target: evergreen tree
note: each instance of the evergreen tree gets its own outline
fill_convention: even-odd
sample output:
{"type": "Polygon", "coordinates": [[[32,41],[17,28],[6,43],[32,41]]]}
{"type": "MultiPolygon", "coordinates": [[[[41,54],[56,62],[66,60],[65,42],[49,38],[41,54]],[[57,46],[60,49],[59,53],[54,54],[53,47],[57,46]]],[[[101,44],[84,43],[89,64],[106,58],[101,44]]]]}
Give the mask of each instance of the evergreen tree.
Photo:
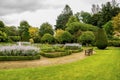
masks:
{"type": "Polygon", "coordinates": [[[30,26],[27,21],[21,21],[20,24],[19,28],[18,26],[19,30],[19,33],[21,37],[21,40],[24,41],[29,41],[30,35],[29,34],[29,30],[30,26]]]}
{"type": "Polygon", "coordinates": [[[70,7],[68,6],[70,5],[66,5],[62,12],[57,18],[55,27],[56,31],[57,29],[61,29],[65,30],[66,26],[67,21],[68,23],[68,19],[71,18],[69,17],[73,15],[73,13],[70,7]]]}
{"type": "Polygon", "coordinates": [[[108,43],[106,34],[104,30],[105,29],[99,28],[98,31],[96,38],[96,44],[97,48],[101,49],[105,49],[106,48],[108,43]]]}

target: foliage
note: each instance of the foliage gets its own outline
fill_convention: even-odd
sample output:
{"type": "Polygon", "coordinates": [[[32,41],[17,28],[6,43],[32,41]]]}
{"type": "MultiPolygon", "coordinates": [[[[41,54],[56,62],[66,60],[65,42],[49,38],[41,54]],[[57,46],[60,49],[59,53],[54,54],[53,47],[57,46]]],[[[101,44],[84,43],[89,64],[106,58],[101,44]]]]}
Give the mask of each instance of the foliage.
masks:
{"type": "Polygon", "coordinates": [[[84,23],[89,23],[89,22],[91,19],[91,14],[87,12],[82,11],[79,13],[74,14],[76,15],[76,16],[79,20],[80,21],[84,23]]]}
{"type": "Polygon", "coordinates": [[[51,34],[48,33],[44,34],[44,35],[41,39],[42,42],[45,43],[51,43],[55,42],[55,40],[53,36],[51,34]]]}
{"type": "Polygon", "coordinates": [[[19,36],[8,36],[9,40],[14,41],[12,42],[17,42],[21,40],[21,37],[19,36]]]}
{"type": "Polygon", "coordinates": [[[4,32],[9,36],[19,36],[19,32],[17,28],[14,26],[8,26],[4,27],[4,32]]]}
{"type": "Polygon", "coordinates": [[[73,44],[66,43],[64,46],[65,49],[70,50],[74,50],[81,49],[82,45],[75,43],[71,43],[73,44]]]}
{"type": "Polygon", "coordinates": [[[7,34],[4,32],[0,31],[0,42],[7,42],[8,41],[7,34]]]}
{"type": "Polygon", "coordinates": [[[104,30],[105,29],[100,29],[99,27],[97,34],[96,40],[96,44],[97,48],[102,49],[108,48],[107,47],[108,43],[107,38],[107,36],[104,30]]]}
{"type": "Polygon", "coordinates": [[[34,41],[31,37],[31,39],[29,39],[29,41],[32,45],[34,42],[34,41]]]}
{"type": "Polygon", "coordinates": [[[89,31],[87,31],[83,33],[82,34],[78,39],[78,43],[79,42],[83,44],[90,44],[94,42],[95,40],[95,34],[94,36],[93,32],[89,31]]]}
{"type": "Polygon", "coordinates": [[[102,4],[101,12],[100,10],[98,13],[94,14],[93,15],[91,19],[93,21],[89,22],[94,25],[100,27],[98,28],[102,28],[102,26],[112,19],[112,17],[116,16],[120,11],[120,9],[118,5],[113,5],[113,3],[109,2],[105,3],[107,4],[102,4]]]}
{"type": "Polygon", "coordinates": [[[69,18],[71,18],[69,17],[73,15],[73,13],[70,7],[68,6],[70,5],[66,5],[64,9],[61,14],[57,17],[55,28],[57,31],[57,29],[61,29],[65,30],[66,26],[66,24],[68,21],[69,18]]]}
{"type": "Polygon", "coordinates": [[[29,25],[27,21],[21,21],[20,24],[19,28],[18,26],[19,32],[20,37],[21,35],[21,40],[24,41],[28,41],[30,37],[29,32],[30,25],[29,25]]]}
{"type": "Polygon", "coordinates": [[[51,58],[60,57],[72,54],[72,52],[67,50],[68,51],[63,52],[59,52],[51,53],[46,53],[42,52],[41,55],[45,57],[51,58]]]}
{"type": "Polygon", "coordinates": [[[79,22],[75,16],[71,16],[66,24],[67,28],[65,29],[72,34],[73,34],[78,31],[80,26],[79,22]]]}
{"type": "Polygon", "coordinates": [[[57,30],[56,33],[55,37],[58,42],[60,43],[64,43],[71,42],[72,38],[72,36],[69,32],[60,30],[61,31],[57,30]]]}
{"type": "Polygon", "coordinates": [[[118,15],[113,18],[113,25],[115,30],[119,32],[120,32],[120,12],[118,15]]]}
{"type": "Polygon", "coordinates": [[[0,51],[0,56],[33,56],[38,55],[39,51],[39,49],[35,47],[29,46],[18,46],[14,45],[12,46],[1,46],[0,51]]]}
{"type": "Polygon", "coordinates": [[[52,28],[52,25],[47,22],[45,23],[44,23],[40,26],[40,30],[39,30],[41,37],[45,34],[48,33],[52,35],[54,34],[54,32],[52,28]]]}
{"type": "Polygon", "coordinates": [[[120,40],[111,40],[109,41],[108,42],[108,46],[120,47],[120,40]]]}
{"type": "Polygon", "coordinates": [[[40,39],[41,37],[39,33],[39,29],[35,27],[30,27],[29,30],[29,34],[30,36],[34,41],[36,43],[40,42],[40,39]]]}
{"type": "Polygon", "coordinates": [[[33,56],[0,56],[0,61],[18,61],[29,60],[33,60],[40,59],[40,55],[37,55],[33,56]]]}
{"type": "Polygon", "coordinates": [[[62,38],[61,37],[64,32],[65,31],[61,29],[57,29],[59,30],[56,30],[55,34],[55,38],[60,44],[62,42],[62,38]]]}
{"type": "Polygon", "coordinates": [[[114,30],[113,27],[112,21],[110,21],[106,23],[103,27],[106,32],[108,38],[111,39],[113,35],[114,30]]]}
{"type": "Polygon", "coordinates": [[[0,28],[4,28],[5,26],[6,25],[2,22],[4,21],[0,21],[0,28]]]}

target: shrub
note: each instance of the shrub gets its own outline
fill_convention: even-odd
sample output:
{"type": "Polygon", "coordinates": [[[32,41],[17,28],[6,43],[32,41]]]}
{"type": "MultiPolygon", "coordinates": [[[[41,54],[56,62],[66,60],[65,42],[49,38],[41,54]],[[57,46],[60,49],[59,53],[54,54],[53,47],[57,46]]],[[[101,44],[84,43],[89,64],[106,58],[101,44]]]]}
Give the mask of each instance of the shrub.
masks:
{"type": "Polygon", "coordinates": [[[108,41],[108,44],[109,46],[120,47],[120,41],[116,41],[114,40],[112,41],[108,41]]]}
{"type": "Polygon", "coordinates": [[[106,48],[108,44],[107,37],[105,33],[104,29],[99,28],[98,31],[96,39],[96,46],[100,49],[105,49],[106,48]]]}
{"type": "Polygon", "coordinates": [[[65,44],[64,48],[68,50],[74,50],[81,49],[82,45],[76,43],[68,44],[69,43],[65,44]]]}
{"type": "Polygon", "coordinates": [[[31,44],[35,42],[34,41],[31,37],[31,39],[29,39],[29,41],[31,44]]]}
{"type": "Polygon", "coordinates": [[[72,41],[72,35],[67,31],[61,30],[57,30],[55,35],[55,39],[60,43],[67,43],[72,41]]]}
{"type": "Polygon", "coordinates": [[[20,41],[21,40],[20,36],[8,36],[9,39],[15,42],[20,41]]]}
{"type": "Polygon", "coordinates": [[[35,55],[37,56],[0,56],[0,61],[15,61],[28,60],[33,60],[40,59],[40,55],[35,55]]]}
{"type": "Polygon", "coordinates": [[[45,57],[52,58],[64,56],[72,54],[72,52],[67,50],[68,51],[63,52],[59,52],[51,53],[40,52],[41,55],[45,57]]]}
{"type": "Polygon", "coordinates": [[[48,52],[55,52],[55,51],[52,45],[46,44],[44,44],[40,46],[41,51],[48,52]]]}
{"type": "Polygon", "coordinates": [[[7,34],[1,31],[0,32],[0,42],[4,42],[8,41],[7,34]]]}
{"type": "Polygon", "coordinates": [[[11,46],[1,46],[0,51],[0,56],[33,56],[38,55],[39,51],[39,49],[31,46],[18,46],[15,45],[11,46]]]}
{"type": "Polygon", "coordinates": [[[94,36],[93,32],[89,31],[84,32],[78,39],[78,42],[81,42],[83,44],[92,44],[90,43],[94,42],[95,38],[95,34],[94,36]]]}
{"type": "Polygon", "coordinates": [[[53,43],[54,41],[54,37],[50,34],[47,33],[45,34],[44,35],[41,39],[42,42],[45,43],[53,43]]]}

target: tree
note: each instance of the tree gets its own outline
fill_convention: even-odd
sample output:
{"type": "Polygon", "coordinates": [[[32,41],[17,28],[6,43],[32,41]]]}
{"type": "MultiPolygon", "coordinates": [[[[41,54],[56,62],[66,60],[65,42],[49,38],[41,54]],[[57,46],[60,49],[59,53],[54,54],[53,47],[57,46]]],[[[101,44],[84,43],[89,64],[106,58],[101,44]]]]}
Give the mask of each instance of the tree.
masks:
{"type": "Polygon", "coordinates": [[[102,4],[102,7],[99,12],[98,12],[94,14],[93,15],[91,19],[90,24],[97,26],[101,28],[102,28],[103,24],[104,25],[109,21],[120,12],[120,8],[116,2],[114,1],[112,2],[107,2],[106,4],[102,4]]]}
{"type": "Polygon", "coordinates": [[[120,32],[120,12],[118,15],[113,18],[113,26],[116,31],[120,32]]]}
{"type": "Polygon", "coordinates": [[[101,49],[105,49],[107,47],[108,43],[106,34],[104,30],[105,29],[99,28],[98,31],[96,38],[96,44],[97,48],[101,49]]]}
{"type": "Polygon", "coordinates": [[[45,43],[54,43],[55,39],[54,39],[53,35],[52,35],[48,33],[44,34],[44,35],[41,39],[42,42],[45,43]]]}
{"type": "Polygon", "coordinates": [[[21,21],[20,24],[19,28],[18,26],[19,30],[19,34],[21,35],[21,40],[24,41],[29,41],[30,35],[29,34],[29,30],[30,26],[27,21],[21,21]]]}
{"type": "Polygon", "coordinates": [[[103,27],[106,33],[108,38],[111,39],[113,35],[114,30],[113,27],[112,21],[110,21],[106,23],[103,27]]]}
{"type": "Polygon", "coordinates": [[[91,14],[87,12],[81,11],[81,12],[76,14],[76,18],[77,16],[79,20],[80,21],[84,23],[89,23],[90,19],[91,21],[91,17],[92,15],[91,14]],[[79,17],[78,15],[79,13],[79,17]]]}
{"type": "Polygon", "coordinates": [[[85,43],[85,45],[90,44],[93,42],[94,42],[95,38],[95,34],[94,36],[93,32],[89,31],[87,31],[83,33],[82,34],[78,39],[78,42],[80,42],[84,45],[85,43]]]}
{"type": "Polygon", "coordinates": [[[45,23],[43,23],[40,27],[39,32],[41,36],[41,38],[44,34],[48,33],[52,35],[54,34],[54,32],[52,28],[52,25],[47,22],[45,23]]]}
{"type": "Polygon", "coordinates": [[[55,39],[60,43],[65,43],[73,41],[72,40],[72,36],[69,32],[59,29],[58,29],[55,34],[55,39]]]}
{"type": "Polygon", "coordinates": [[[41,42],[40,41],[41,36],[39,34],[39,29],[35,27],[30,27],[29,30],[29,34],[32,41],[32,38],[35,43],[41,42]]]}
{"type": "Polygon", "coordinates": [[[99,5],[97,5],[93,4],[92,6],[92,10],[91,8],[93,14],[96,14],[100,12],[100,8],[99,5]]]}
{"type": "Polygon", "coordinates": [[[68,19],[71,18],[69,17],[73,15],[73,13],[70,7],[68,6],[70,5],[66,5],[62,12],[57,18],[55,27],[56,31],[57,29],[61,29],[65,30],[66,26],[67,21],[68,23],[68,19]]]}
{"type": "Polygon", "coordinates": [[[19,34],[18,29],[14,26],[7,26],[4,28],[4,32],[9,36],[19,36],[19,34]]]}
{"type": "Polygon", "coordinates": [[[0,42],[6,42],[8,40],[7,35],[5,32],[0,31],[0,42]]]}
{"type": "Polygon", "coordinates": [[[3,22],[4,21],[0,21],[0,28],[4,28],[5,26],[3,22]]]}

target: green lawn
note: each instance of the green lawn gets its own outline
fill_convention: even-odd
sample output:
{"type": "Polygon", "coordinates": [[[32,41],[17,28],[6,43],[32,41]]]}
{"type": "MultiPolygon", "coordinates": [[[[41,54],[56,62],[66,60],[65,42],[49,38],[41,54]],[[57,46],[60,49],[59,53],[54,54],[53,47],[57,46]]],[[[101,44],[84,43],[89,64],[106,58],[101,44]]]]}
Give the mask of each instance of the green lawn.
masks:
{"type": "MultiPolygon", "coordinates": [[[[0,80],[120,80],[120,48],[109,48],[106,50],[96,50],[96,54],[92,56],[88,57],[83,60],[78,61],[73,63],[66,64],[62,65],[64,64],[53,66],[44,67],[34,68],[18,69],[4,70],[0,70],[0,80]]],[[[1,64],[0,66],[2,66],[1,64]]]]}

